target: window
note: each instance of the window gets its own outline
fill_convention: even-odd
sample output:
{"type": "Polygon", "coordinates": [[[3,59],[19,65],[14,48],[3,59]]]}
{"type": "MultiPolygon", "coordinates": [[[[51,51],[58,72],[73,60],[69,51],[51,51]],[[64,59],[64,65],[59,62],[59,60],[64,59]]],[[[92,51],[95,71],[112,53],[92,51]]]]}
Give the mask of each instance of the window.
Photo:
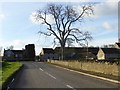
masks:
{"type": "Polygon", "coordinates": [[[18,57],[18,54],[15,54],[15,57],[18,57]]]}

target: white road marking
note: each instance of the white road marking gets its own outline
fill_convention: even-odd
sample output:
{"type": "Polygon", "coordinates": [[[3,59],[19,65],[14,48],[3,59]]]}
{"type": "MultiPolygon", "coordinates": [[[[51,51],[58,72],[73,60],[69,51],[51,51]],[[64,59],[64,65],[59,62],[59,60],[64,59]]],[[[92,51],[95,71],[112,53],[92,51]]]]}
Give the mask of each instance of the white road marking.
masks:
{"type": "Polygon", "coordinates": [[[13,78],[9,85],[8,84],[7,90],[9,90],[11,86],[11,85],[14,81],[16,79],[13,78]]]}
{"type": "Polygon", "coordinates": [[[55,67],[61,68],[66,70],[74,72],[88,76],[100,79],[105,80],[111,82],[120,84],[120,81],[110,79],[102,77],[89,74],[78,71],[73,70],[66,68],[55,65],[55,67]]]}
{"type": "Polygon", "coordinates": [[[42,68],[39,68],[39,70],[44,71],[42,68]]]}
{"type": "Polygon", "coordinates": [[[67,87],[72,89],[75,90],[77,89],[75,89],[71,86],[70,85],[66,85],[67,87]]]}
{"type": "Polygon", "coordinates": [[[45,72],[46,74],[55,79],[57,78],[47,72],[45,72]]]}
{"type": "Polygon", "coordinates": [[[16,79],[13,78],[11,82],[11,83],[16,79]]]}
{"type": "Polygon", "coordinates": [[[10,89],[9,85],[6,90],[9,90],[10,89]]]}

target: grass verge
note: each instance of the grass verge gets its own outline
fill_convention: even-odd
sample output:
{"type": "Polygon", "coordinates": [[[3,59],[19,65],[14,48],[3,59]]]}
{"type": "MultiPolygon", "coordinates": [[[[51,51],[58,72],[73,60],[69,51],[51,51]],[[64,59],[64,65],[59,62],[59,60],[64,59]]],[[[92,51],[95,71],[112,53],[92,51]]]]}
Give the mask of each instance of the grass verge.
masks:
{"type": "Polygon", "coordinates": [[[22,63],[19,62],[2,62],[2,69],[1,70],[2,70],[2,79],[0,80],[1,81],[1,84],[4,87],[5,84],[8,82],[9,79],[13,74],[22,67],[22,63]],[[2,80],[2,81],[1,80],[2,80]]]}
{"type": "Polygon", "coordinates": [[[83,70],[79,69],[74,69],[76,68],[69,67],[62,65],[57,64],[48,62],[48,64],[52,64],[55,65],[66,68],[73,70],[78,71],[89,74],[102,77],[114,80],[120,81],[120,76],[115,76],[107,74],[95,72],[83,70]]]}

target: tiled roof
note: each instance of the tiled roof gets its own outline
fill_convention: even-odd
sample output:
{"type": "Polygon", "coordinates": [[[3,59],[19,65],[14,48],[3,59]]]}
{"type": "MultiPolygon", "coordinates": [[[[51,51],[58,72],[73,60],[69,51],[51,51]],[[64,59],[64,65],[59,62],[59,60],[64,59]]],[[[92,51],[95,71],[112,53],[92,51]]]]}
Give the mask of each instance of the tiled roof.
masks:
{"type": "MultiPolygon", "coordinates": [[[[79,47],[65,47],[64,50],[66,52],[82,52],[86,50],[85,48],[79,47]]],[[[61,47],[57,47],[53,50],[55,50],[55,52],[60,52],[61,51],[61,47]]]]}
{"type": "Polygon", "coordinates": [[[24,52],[24,50],[10,50],[14,53],[20,53],[24,52]]]}
{"type": "MultiPolygon", "coordinates": [[[[65,52],[69,52],[82,53],[87,52],[87,48],[85,47],[65,47],[65,52]]],[[[97,54],[99,50],[99,48],[93,47],[89,47],[88,50],[88,52],[90,52],[96,55],[97,55],[97,54]]],[[[57,47],[53,50],[55,50],[55,52],[60,52],[60,47],[57,47]]]]}
{"type": "Polygon", "coordinates": [[[115,48],[100,48],[102,49],[104,53],[109,54],[113,54],[120,53],[120,50],[115,48]]]}
{"type": "Polygon", "coordinates": [[[44,53],[54,53],[54,50],[51,48],[43,48],[44,53]]]}
{"type": "Polygon", "coordinates": [[[88,51],[96,55],[97,55],[97,54],[99,50],[99,48],[93,48],[95,47],[91,48],[88,48],[88,51]]]}
{"type": "Polygon", "coordinates": [[[14,53],[22,53],[26,50],[5,50],[5,52],[10,51],[12,51],[14,53]]]}

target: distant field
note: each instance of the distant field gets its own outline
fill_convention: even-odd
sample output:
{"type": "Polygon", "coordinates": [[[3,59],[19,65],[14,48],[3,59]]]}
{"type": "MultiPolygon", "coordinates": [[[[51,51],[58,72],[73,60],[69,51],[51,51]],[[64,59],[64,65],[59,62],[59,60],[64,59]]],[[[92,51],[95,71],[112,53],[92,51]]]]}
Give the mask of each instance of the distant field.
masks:
{"type": "Polygon", "coordinates": [[[1,74],[0,77],[3,77],[1,78],[0,79],[0,84],[3,85],[13,73],[17,71],[22,65],[22,63],[18,62],[2,62],[2,70],[1,68],[0,72],[2,72],[2,76],[1,74]]]}

